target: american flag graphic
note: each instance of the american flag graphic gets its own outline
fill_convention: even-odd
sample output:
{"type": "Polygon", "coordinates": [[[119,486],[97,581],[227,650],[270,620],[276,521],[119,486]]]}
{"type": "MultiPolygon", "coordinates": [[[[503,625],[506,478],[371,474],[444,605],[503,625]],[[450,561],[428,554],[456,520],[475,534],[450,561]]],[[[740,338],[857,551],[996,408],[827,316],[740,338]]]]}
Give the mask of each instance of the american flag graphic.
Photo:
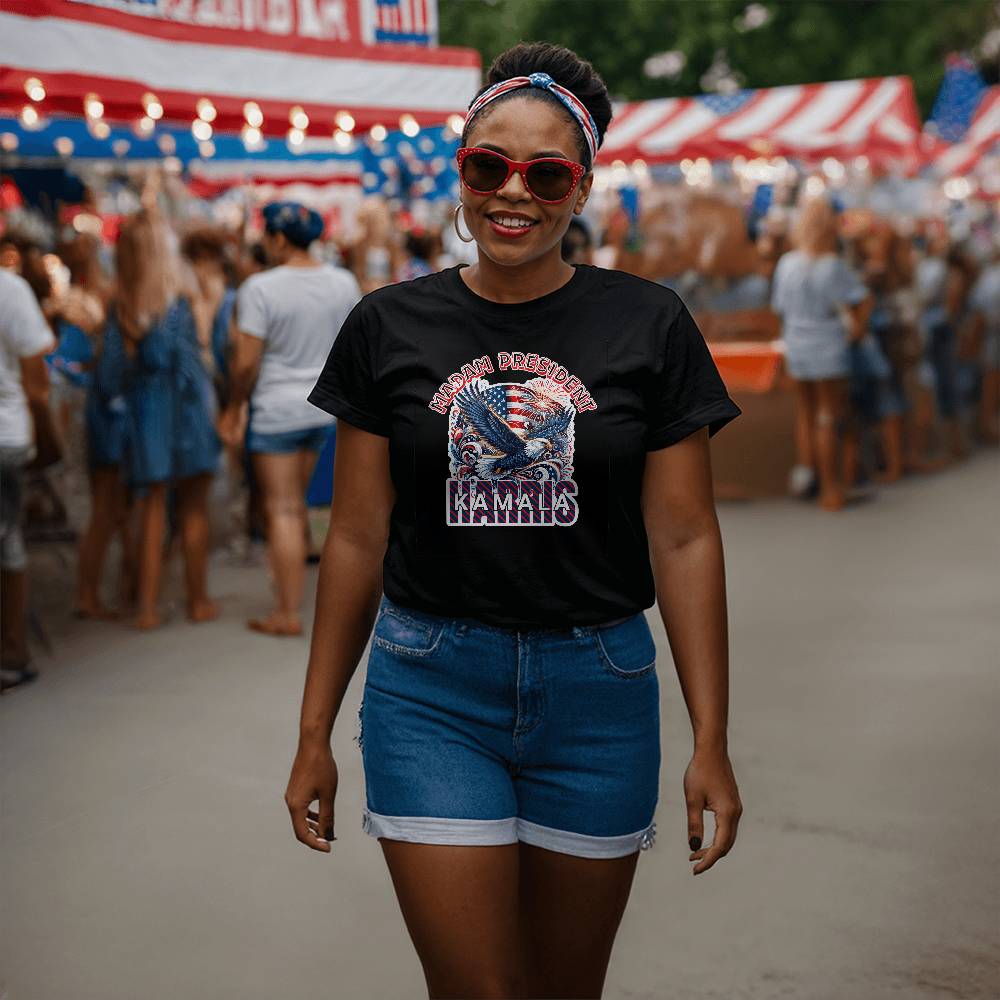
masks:
{"type": "Polygon", "coordinates": [[[510,425],[515,432],[523,432],[535,426],[562,409],[563,405],[551,397],[537,392],[526,385],[516,383],[492,384],[485,394],[487,405],[510,425]]]}
{"type": "Polygon", "coordinates": [[[437,0],[366,0],[374,6],[372,30],[372,41],[379,43],[405,43],[429,46],[436,45],[438,28],[437,17],[437,0]]]}

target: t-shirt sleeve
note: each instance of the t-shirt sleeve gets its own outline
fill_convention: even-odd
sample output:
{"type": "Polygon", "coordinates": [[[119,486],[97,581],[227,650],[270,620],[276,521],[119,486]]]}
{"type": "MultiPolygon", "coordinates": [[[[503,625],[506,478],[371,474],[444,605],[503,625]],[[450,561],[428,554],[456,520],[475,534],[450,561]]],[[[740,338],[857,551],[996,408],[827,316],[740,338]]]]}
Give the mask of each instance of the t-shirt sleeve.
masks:
{"type": "Polygon", "coordinates": [[[251,277],[239,288],[236,307],[237,326],[239,330],[251,336],[266,340],[267,324],[265,298],[260,283],[251,277]]]}
{"type": "Polygon", "coordinates": [[[776,265],[772,281],[771,298],[771,309],[779,315],[783,314],[786,308],[785,299],[785,280],[784,273],[786,269],[786,257],[782,256],[778,261],[776,265]]]}
{"type": "Polygon", "coordinates": [[[855,305],[863,301],[868,295],[867,289],[854,270],[845,262],[838,258],[835,265],[834,294],[836,301],[848,305],[855,305]]]}
{"type": "Polygon", "coordinates": [[[379,377],[377,336],[367,318],[368,306],[362,298],[354,306],[339,330],[318,381],[308,397],[309,402],[341,419],[366,431],[386,437],[390,437],[390,422],[379,377]]]}
{"type": "Polygon", "coordinates": [[[4,328],[1,332],[16,357],[21,358],[33,357],[44,352],[51,351],[55,345],[55,339],[27,282],[20,279],[6,290],[9,298],[3,314],[4,328]]]}
{"type": "Polygon", "coordinates": [[[704,338],[687,308],[683,305],[668,330],[662,364],[656,373],[647,408],[646,450],[651,451],[672,445],[707,425],[710,437],[743,412],[729,396],[704,338]]]}

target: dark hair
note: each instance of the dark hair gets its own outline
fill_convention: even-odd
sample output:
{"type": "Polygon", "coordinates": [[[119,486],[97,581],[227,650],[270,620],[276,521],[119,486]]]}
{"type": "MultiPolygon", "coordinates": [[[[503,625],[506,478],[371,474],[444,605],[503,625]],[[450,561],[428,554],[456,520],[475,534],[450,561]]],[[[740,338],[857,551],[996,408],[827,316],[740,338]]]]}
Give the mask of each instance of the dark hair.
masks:
{"type": "Polygon", "coordinates": [[[435,236],[428,231],[416,232],[412,230],[406,234],[404,245],[407,252],[413,256],[429,262],[433,256],[435,245],[435,236]]]}
{"type": "MultiPolygon", "coordinates": [[[[535,72],[548,73],[555,82],[571,91],[588,110],[597,126],[599,148],[612,118],[612,108],[606,85],[593,66],[570,49],[547,42],[520,42],[496,56],[489,69],[486,82],[475,95],[477,97],[492,85],[514,77],[530,75],[535,72]]],[[[593,166],[586,143],[575,119],[563,103],[549,91],[534,87],[526,87],[513,90],[493,100],[476,115],[471,124],[473,128],[501,103],[514,97],[525,97],[546,102],[558,109],[574,126],[582,163],[589,169],[593,166]]],[[[470,127],[467,123],[462,134],[462,144],[465,146],[470,127]]]]}
{"type": "Polygon", "coordinates": [[[205,259],[225,262],[228,256],[228,248],[229,242],[227,234],[223,229],[210,225],[197,225],[186,233],[181,242],[181,253],[192,262],[205,259]]]}
{"type": "Polygon", "coordinates": [[[580,219],[573,217],[570,221],[561,243],[561,255],[564,260],[570,259],[579,248],[589,250],[591,246],[590,230],[580,219]]]}

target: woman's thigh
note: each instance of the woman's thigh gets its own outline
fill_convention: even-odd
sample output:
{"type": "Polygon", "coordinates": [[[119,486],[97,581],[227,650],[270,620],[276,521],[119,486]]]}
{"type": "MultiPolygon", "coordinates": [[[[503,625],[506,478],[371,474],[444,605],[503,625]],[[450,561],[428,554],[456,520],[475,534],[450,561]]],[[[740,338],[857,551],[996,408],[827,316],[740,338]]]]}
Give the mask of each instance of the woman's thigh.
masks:
{"type": "Polygon", "coordinates": [[[519,925],[525,997],[562,997],[585,998],[601,996],[614,941],[629,897],[640,851],[616,858],[581,858],[523,843],[520,847],[520,902],[519,925]]]}
{"type": "Polygon", "coordinates": [[[266,505],[271,513],[297,512],[304,504],[300,475],[300,459],[296,452],[290,453],[257,453],[253,455],[254,472],[264,496],[266,505]]]}
{"type": "Polygon", "coordinates": [[[844,378],[830,378],[815,381],[816,390],[817,406],[820,411],[830,414],[834,419],[839,419],[845,414],[848,396],[848,380],[844,378]]]}
{"type": "Polygon", "coordinates": [[[473,847],[417,843],[380,839],[404,921],[423,968],[430,998],[513,997],[530,995],[522,993],[518,933],[518,844],[473,847]]]}

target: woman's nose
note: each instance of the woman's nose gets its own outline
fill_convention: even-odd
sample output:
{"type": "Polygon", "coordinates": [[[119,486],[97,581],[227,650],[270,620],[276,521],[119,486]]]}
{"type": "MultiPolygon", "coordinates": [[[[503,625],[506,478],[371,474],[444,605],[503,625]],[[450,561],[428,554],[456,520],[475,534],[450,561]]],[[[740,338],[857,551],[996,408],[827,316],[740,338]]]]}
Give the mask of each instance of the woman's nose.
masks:
{"type": "Polygon", "coordinates": [[[532,196],[526,185],[519,171],[515,170],[507,180],[505,184],[498,190],[497,194],[502,195],[512,201],[530,200],[532,196]]]}

